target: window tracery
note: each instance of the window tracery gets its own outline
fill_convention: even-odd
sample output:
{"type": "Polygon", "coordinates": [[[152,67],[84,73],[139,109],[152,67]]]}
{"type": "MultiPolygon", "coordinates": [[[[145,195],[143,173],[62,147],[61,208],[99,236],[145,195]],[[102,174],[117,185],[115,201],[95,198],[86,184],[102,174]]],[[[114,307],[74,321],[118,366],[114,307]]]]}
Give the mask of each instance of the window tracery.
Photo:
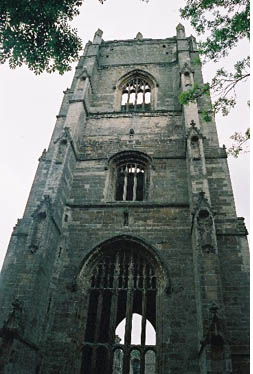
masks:
{"type": "Polygon", "coordinates": [[[132,151],[124,151],[112,157],[111,161],[109,161],[110,175],[110,179],[108,193],[108,198],[118,201],[142,201],[147,199],[151,161],[151,160],[148,156],[140,152],[132,151]]]}
{"type": "Polygon", "coordinates": [[[117,169],[116,192],[116,200],[121,201],[142,201],[144,198],[144,188],[145,170],[145,166],[139,163],[124,163],[119,165],[117,169]]]}
{"type": "Polygon", "coordinates": [[[151,110],[151,87],[149,83],[143,78],[137,75],[137,76],[133,77],[123,86],[122,91],[121,110],[124,111],[138,111],[138,110],[142,111],[151,110]]]}
{"type": "Polygon", "coordinates": [[[152,374],[156,372],[156,345],[150,345],[146,337],[147,323],[151,323],[155,332],[156,328],[156,299],[160,281],[159,274],[154,264],[150,260],[137,245],[123,241],[104,250],[95,263],[87,279],[89,287],[89,304],[84,343],[83,360],[81,374],[152,374]],[[139,343],[132,342],[133,326],[133,316],[136,312],[141,320],[141,334],[139,343]],[[117,334],[117,327],[125,319],[124,332],[124,339],[120,340],[117,334]]]}

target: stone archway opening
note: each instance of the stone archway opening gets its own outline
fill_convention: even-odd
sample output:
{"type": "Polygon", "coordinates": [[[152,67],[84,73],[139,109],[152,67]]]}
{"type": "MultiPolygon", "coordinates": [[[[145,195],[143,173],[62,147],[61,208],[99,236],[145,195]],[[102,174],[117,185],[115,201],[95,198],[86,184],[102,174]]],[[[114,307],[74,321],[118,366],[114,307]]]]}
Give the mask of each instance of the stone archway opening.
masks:
{"type": "Polygon", "coordinates": [[[149,373],[147,366],[155,374],[156,348],[157,297],[162,278],[160,267],[147,249],[135,241],[121,239],[107,244],[101,248],[87,267],[88,273],[85,277],[88,288],[89,300],[84,342],[84,349],[82,369],[81,374],[142,374],[149,373]]]}

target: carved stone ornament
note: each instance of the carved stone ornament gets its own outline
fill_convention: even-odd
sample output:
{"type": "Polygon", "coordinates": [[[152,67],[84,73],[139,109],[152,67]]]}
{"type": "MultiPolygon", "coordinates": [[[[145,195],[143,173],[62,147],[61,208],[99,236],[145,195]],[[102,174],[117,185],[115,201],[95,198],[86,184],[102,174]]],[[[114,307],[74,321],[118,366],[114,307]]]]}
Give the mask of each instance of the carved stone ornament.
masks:
{"type": "Polygon", "coordinates": [[[142,40],[143,38],[143,36],[141,32],[138,32],[135,38],[137,40],[142,40]]]}
{"type": "Polygon", "coordinates": [[[193,119],[189,124],[186,133],[186,139],[190,139],[195,136],[196,136],[200,139],[206,139],[205,135],[204,137],[200,129],[196,127],[198,126],[196,124],[193,119]]]}
{"type": "Polygon", "coordinates": [[[191,67],[188,63],[185,63],[182,68],[180,72],[181,74],[190,73],[194,73],[194,72],[191,67]]]}
{"type": "Polygon", "coordinates": [[[186,138],[188,141],[188,145],[190,148],[190,154],[192,159],[195,160],[199,160],[201,156],[200,153],[200,147],[199,140],[204,138],[201,132],[196,126],[195,122],[192,120],[190,124],[190,128],[188,130],[186,134],[186,138]]]}
{"type": "Polygon", "coordinates": [[[58,143],[59,141],[57,153],[55,161],[56,164],[60,164],[63,162],[66,151],[66,150],[68,143],[69,142],[73,142],[70,132],[70,130],[68,127],[64,127],[63,130],[62,135],[54,141],[54,144],[58,143]]]}
{"type": "Polygon", "coordinates": [[[54,144],[58,143],[60,140],[65,139],[69,141],[73,141],[70,131],[70,128],[68,127],[64,127],[62,133],[54,142],[54,144]]]}
{"type": "Polygon", "coordinates": [[[85,80],[88,76],[89,78],[89,75],[85,66],[82,71],[78,77],[78,79],[85,80]]]}
{"type": "Polygon", "coordinates": [[[215,232],[213,215],[214,215],[208,202],[205,196],[204,192],[201,192],[194,212],[193,213],[193,220],[195,220],[199,241],[198,245],[204,253],[216,253],[216,246],[217,248],[215,237],[215,232]]]}
{"type": "Polygon", "coordinates": [[[208,211],[213,217],[215,214],[212,210],[212,209],[206,197],[205,196],[205,192],[201,191],[197,196],[197,201],[196,201],[194,209],[192,213],[192,214],[195,218],[197,214],[201,209],[205,210],[204,209],[208,211]]]}
{"type": "Polygon", "coordinates": [[[201,342],[201,346],[199,354],[200,355],[205,347],[209,344],[211,351],[211,359],[215,361],[217,360],[221,360],[225,358],[225,346],[228,345],[224,334],[224,327],[222,321],[222,320],[218,315],[218,306],[214,303],[213,303],[209,310],[211,317],[211,321],[208,329],[206,334],[204,338],[201,342]]]}
{"type": "Polygon", "coordinates": [[[43,198],[32,215],[32,217],[36,219],[36,218],[39,214],[52,215],[52,206],[51,197],[48,195],[44,195],[43,198]]]}
{"type": "Polygon", "coordinates": [[[43,236],[45,223],[47,216],[52,216],[52,210],[51,199],[49,195],[45,195],[43,199],[37,208],[32,215],[33,219],[33,224],[30,239],[30,245],[29,247],[31,251],[31,253],[35,253],[39,248],[41,244],[43,236]]]}
{"type": "Polygon", "coordinates": [[[46,159],[46,155],[47,153],[46,149],[44,149],[41,155],[38,160],[39,161],[44,161],[46,159]]]}

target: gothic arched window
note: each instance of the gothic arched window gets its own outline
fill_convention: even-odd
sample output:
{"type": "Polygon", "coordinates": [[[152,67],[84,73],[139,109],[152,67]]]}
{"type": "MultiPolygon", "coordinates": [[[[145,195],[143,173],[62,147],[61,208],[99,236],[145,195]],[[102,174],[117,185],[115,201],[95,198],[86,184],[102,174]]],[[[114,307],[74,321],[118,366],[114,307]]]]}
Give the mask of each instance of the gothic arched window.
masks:
{"type": "Polygon", "coordinates": [[[130,78],[124,85],[122,89],[121,110],[124,111],[145,111],[151,109],[151,86],[149,82],[144,78],[138,75],[130,78]]]}
{"type": "Polygon", "coordinates": [[[142,201],[144,198],[144,187],[145,175],[146,171],[145,169],[145,165],[136,162],[134,163],[123,163],[117,166],[116,189],[116,201],[142,201]]]}
{"type": "Polygon", "coordinates": [[[110,162],[110,185],[108,197],[114,200],[119,201],[142,201],[147,199],[148,187],[149,183],[150,165],[151,161],[149,157],[141,152],[128,151],[124,151],[114,156],[110,162]]]}
{"type": "Polygon", "coordinates": [[[140,244],[135,241],[124,239],[119,239],[114,242],[105,245],[87,266],[87,272],[83,274],[88,296],[88,307],[84,339],[84,347],[81,374],[155,374],[156,370],[157,354],[156,338],[150,341],[147,336],[147,325],[151,325],[155,335],[157,330],[157,313],[158,303],[157,298],[163,283],[160,268],[151,254],[140,244]],[[140,321],[139,338],[138,342],[133,341],[135,325],[133,321],[134,315],[138,315],[140,321]],[[124,337],[119,339],[117,327],[124,322],[124,337]]]}

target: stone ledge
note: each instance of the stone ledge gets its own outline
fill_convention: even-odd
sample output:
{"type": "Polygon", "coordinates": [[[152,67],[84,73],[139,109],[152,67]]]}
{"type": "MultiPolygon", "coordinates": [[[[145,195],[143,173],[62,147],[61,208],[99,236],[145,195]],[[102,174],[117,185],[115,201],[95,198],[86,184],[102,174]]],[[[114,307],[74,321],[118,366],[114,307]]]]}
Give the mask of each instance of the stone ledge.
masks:
{"type": "Polygon", "coordinates": [[[129,118],[129,116],[134,117],[151,117],[166,116],[170,115],[172,117],[176,115],[182,115],[182,110],[178,110],[172,109],[174,110],[170,110],[160,109],[162,110],[141,111],[126,112],[116,111],[96,112],[94,112],[90,111],[87,120],[90,119],[94,118],[94,119],[106,117],[104,118],[110,118],[124,117],[129,118]]]}
{"type": "MultiPolygon", "coordinates": [[[[139,66],[154,65],[165,66],[176,65],[178,60],[174,59],[170,61],[158,62],[147,62],[131,63],[133,62],[127,63],[115,63],[107,64],[99,63],[98,70],[100,70],[112,67],[112,68],[117,67],[122,67],[127,66],[125,67],[132,66],[139,66]]],[[[185,51],[190,51],[188,50],[190,49],[186,50],[185,51]]],[[[183,51],[185,50],[181,50],[183,51]]]]}
{"type": "Polygon", "coordinates": [[[189,204],[187,203],[156,203],[148,202],[144,203],[143,201],[137,202],[117,202],[91,203],[85,202],[83,203],[78,201],[74,202],[70,201],[66,203],[66,206],[73,208],[112,208],[116,207],[133,208],[189,208],[189,204]]]}

